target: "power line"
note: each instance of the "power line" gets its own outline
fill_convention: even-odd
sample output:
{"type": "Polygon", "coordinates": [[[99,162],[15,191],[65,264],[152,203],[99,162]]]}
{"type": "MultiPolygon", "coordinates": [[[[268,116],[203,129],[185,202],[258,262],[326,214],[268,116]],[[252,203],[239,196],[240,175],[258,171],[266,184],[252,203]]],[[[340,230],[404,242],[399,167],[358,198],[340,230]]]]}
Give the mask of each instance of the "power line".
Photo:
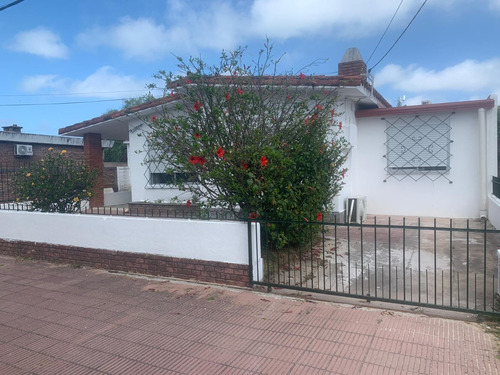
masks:
{"type": "Polygon", "coordinates": [[[399,10],[404,0],[401,0],[401,1],[394,14],[384,32],[380,38],[377,44],[373,50],[371,54],[366,63],[368,64],[368,63],[371,59],[373,55],[379,46],[382,40],[386,34],[393,21],[399,10]]]}
{"type": "Polygon", "coordinates": [[[425,0],[416,13],[412,19],[397,39],[389,49],[376,64],[369,69],[368,72],[369,73],[386,57],[398,42],[413,22],[424,6],[426,4],[427,0],[425,0]]]}
{"type": "Polygon", "coordinates": [[[6,104],[0,104],[0,107],[12,107],[41,106],[62,105],[78,104],[82,104],[97,103],[102,102],[123,101],[127,99],[128,98],[120,98],[116,99],[107,99],[88,101],[81,101],[63,102],[41,103],[28,103],[6,104]]]}
{"type": "Polygon", "coordinates": [[[25,0],[17,0],[15,1],[14,1],[2,7],[0,7],[0,11],[2,11],[8,8],[18,4],[22,2],[23,1],[25,0]]]}
{"type": "MultiPolygon", "coordinates": [[[[115,91],[95,92],[91,92],[69,93],[57,93],[35,94],[0,94],[0,97],[25,97],[48,96],[66,96],[89,95],[108,94],[115,93],[134,92],[138,92],[151,91],[148,89],[143,89],[139,90],[121,90],[115,91]]],[[[160,90],[160,88],[157,89],[160,90]]]]}

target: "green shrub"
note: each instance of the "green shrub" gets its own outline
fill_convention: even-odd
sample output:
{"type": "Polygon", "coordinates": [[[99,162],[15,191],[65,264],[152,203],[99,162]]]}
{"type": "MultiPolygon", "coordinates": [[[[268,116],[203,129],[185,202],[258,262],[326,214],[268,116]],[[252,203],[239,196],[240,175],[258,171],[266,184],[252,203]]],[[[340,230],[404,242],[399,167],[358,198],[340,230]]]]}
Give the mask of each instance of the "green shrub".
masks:
{"type": "Polygon", "coordinates": [[[13,179],[13,183],[17,201],[26,201],[30,202],[32,209],[47,212],[73,213],[80,211],[83,203],[89,200],[92,195],[92,188],[98,172],[90,170],[86,163],[68,157],[65,150],[59,153],[55,152],[51,147],[42,160],[31,164],[30,166],[21,168],[17,171],[13,179]]]}
{"type": "Polygon", "coordinates": [[[168,164],[166,173],[183,172],[195,178],[178,183],[179,188],[196,193],[206,205],[229,208],[242,218],[273,220],[267,227],[272,242],[277,248],[303,242],[310,237],[310,229],[304,230],[302,223],[322,220],[322,214],[331,207],[333,198],[341,189],[346,170],[343,166],[349,145],[343,135],[336,111],[336,92],[310,84],[314,77],[289,73],[278,75],[270,54],[271,49],[264,50],[253,69],[243,64],[243,49],[229,53],[223,53],[218,65],[209,67],[201,59],[193,58],[186,62],[179,57],[179,68],[187,75],[173,79],[173,75],[160,72],[172,87],[181,86],[178,104],[173,108],[165,107],[163,116],[155,116],[145,121],[151,130],[145,134],[152,155],[147,162],[168,164]]]}

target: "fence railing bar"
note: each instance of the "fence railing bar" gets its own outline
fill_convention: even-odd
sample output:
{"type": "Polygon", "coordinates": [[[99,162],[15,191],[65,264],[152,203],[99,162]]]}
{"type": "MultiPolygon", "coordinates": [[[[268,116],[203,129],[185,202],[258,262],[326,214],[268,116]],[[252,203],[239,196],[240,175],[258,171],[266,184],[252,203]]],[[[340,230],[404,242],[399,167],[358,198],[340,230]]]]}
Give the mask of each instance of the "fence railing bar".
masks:
{"type": "Polygon", "coordinates": [[[405,225],[406,219],[404,216],[403,221],[403,265],[402,269],[403,277],[403,298],[406,302],[406,232],[405,225]]]}

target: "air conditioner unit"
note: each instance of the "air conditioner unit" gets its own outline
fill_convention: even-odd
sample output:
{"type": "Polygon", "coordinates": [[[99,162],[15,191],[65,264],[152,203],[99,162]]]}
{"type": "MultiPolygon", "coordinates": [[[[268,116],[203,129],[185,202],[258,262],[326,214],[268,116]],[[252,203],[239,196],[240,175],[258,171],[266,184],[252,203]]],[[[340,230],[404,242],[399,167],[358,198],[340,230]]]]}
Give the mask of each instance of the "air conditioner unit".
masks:
{"type": "Polygon", "coordinates": [[[346,203],[346,222],[355,223],[360,223],[366,220],[366,213],[367,201],[366,196],[358,196],[356,197],[351,197],[347,198],[346,203]]]}
{"type": "Polygon", "coordinates": [[[33,149],[32,145],[24,145],[18,144],[16,145],[15,146],[15,155],[18,156],[32,156],[33,154],[33,149]]]}

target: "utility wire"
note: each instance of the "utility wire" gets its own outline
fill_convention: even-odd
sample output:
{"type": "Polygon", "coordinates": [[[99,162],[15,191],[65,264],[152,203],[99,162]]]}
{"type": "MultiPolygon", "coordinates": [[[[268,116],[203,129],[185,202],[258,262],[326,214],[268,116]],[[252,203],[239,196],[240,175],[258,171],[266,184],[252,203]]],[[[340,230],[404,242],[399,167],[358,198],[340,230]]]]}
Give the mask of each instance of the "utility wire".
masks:
{"type": "Polygon", "coordinates": [[[138,92],[151,91],[148,89],[142,89],[140,90],[120,90],[116,91],[96,92],[91,92],[69,93],[57,93],[35,94],[0,94],[0,97],[27,97],[48,96],[71,96],[92,95],[94,96],[98,94],[124,93],[125,92],[138,92]]]}
{"type": "Polygon", "coordinates": [[[4,6],[0,7],[0,11],[2,11],[8,8],[18,4],[22,2],[23,1],[25,0],[17,0],[15,1],[14,1],[4,6]]]}
{"type": "Polygon", "coordinates": [[[404,0],[401,0],[401,1],[394,14],[384,32],[380,38],[380,39],[375,47],[372,52],[366,63],[368,64],[368,63],[371,59],[373,55],[379,46],[381,42],[386,34],[393,21],[397,14],[404,0]]]}
{"type": "Polygon", "coordinates": [[[405,29],[403,31],[397,39],[389,49],[376,64],[369,69],[368,72],[369,73],[388,55],[393,48],[398,42],[413,22],[424,6],[427,2],[427,0],[425,0],[416,13],[405,29]]]}
{"type": "Polygon", "coordinates": [[[0,104],[0,107],[12,107],[33,106],[42,106],[59,105],[80,104],[95,103],[102,102],[123,101],[127,99],[128,98],[120,98],[116,99],[107,99],[88,101],[82,101],[64,102],[42,103],[28,103],[6,104],[0,104]]]}

